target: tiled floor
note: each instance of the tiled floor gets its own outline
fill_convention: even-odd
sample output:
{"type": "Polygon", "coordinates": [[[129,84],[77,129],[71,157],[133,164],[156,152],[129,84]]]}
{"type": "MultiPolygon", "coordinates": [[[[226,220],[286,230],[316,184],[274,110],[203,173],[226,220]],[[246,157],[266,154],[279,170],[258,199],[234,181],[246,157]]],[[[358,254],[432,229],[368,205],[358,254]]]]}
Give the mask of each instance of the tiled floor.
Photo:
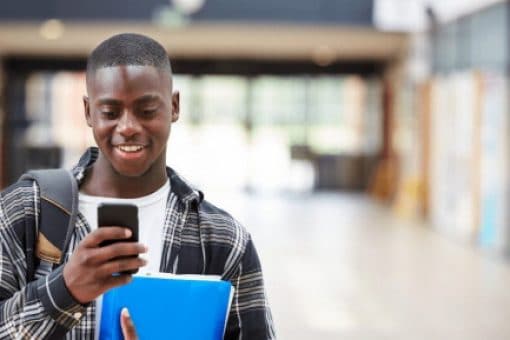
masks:
{"type": "Polygon", "coordinates": [[[266,277],[267,288],[277,328],[279,339],[303,340],[316,339],[427,339],[510,339],[510,265],[482,254],[472,247],[456,243],[415,222],[396,219],[388,209],[360,195],[344,194],[320,194],[307,196],[288,196],[284,197],[213,195],[212,200],[231,212],[250,229],[260,253],[266,277]]]}

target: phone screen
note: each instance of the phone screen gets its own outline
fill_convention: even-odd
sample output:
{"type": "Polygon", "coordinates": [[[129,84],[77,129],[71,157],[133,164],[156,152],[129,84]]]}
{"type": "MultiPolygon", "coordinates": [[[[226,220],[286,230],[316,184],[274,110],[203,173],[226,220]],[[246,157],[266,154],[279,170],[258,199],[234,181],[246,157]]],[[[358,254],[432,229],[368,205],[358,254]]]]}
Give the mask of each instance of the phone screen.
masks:
{"type": "MultiPolygon", "coordinates": [[[[106,246],[116,242],[138,242],[139,239],[138,234],[138,210],[137,206],[129,204],[109,204],[103,203],[98,206],[98,227],[104,227],[115,226],[129,228],[132,232],[130,239],[118,240],[107,240],[101,243],[100,246],[106,246]]],[[[124,274],[133,274],[137,272],[137,271],[131,271],[121,272],[124,274]]]]}
{"type": "MultiPolygon", "coordinates": [[[[99,205],[98,210],[98,227],[113,226],[125,227],[132,231],[132,236],[126,240],[122,240],[122,242],[138,242],[138,210],[137,206],[129,204],[108,204],[104,203],[99,205]]],[[[106,241],[102,246],[119,241],[106,241]]]]}

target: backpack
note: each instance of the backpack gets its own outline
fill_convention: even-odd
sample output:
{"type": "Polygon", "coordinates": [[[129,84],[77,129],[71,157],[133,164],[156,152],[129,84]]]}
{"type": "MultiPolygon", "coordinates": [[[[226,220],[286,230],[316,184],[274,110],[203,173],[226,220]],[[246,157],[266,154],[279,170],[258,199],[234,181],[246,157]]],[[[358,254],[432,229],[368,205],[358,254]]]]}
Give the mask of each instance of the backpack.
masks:
{"type": "Polygon", "coordinates": [[[67,247],[73,232],[78,210],[78,187],[75,179],[73,175],[70,171],[63,169],[46,169],[44,170],[32,170],[22,175],[19,180],[29,180],[37,182],[39,189],[39,206],[34,208],[39,209],[39,218],[34,229],[33,223],[26,223],[25,230],[25,251],[27,255],[27,282],[34,280],[37,267],[43,261],[51,264],[53,269],[61,265],[64,261],[65,257],[63,252],[67,247]]]}

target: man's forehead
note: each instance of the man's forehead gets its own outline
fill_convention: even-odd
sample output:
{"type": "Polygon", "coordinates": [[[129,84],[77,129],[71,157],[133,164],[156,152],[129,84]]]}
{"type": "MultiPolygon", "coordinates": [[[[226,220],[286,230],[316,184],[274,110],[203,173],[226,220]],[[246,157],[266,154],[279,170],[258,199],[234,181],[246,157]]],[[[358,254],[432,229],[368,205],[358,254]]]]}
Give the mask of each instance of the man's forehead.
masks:
{"type": "Polygon", "coordinates": [[[125,90],[126,88],[150,86],[156,88],[172,88],[172,81],[170,72],[150,65],[115,65],[109,66],[101,67],[87,74],[87,84],[88,92],[106,89],[114,88],[118,90],[125,90]]]}
{"type": "Polygon", "coordinates": [[[171,78],[171,73],[167,70],[163,69],[150,65],[113,65],[109,66],[103,66],[96,69],[87,75],[88,78],[91,78],[96,81],[98,77],[111,76],[128,76],[151,75],[166,76],[171,78]]]}

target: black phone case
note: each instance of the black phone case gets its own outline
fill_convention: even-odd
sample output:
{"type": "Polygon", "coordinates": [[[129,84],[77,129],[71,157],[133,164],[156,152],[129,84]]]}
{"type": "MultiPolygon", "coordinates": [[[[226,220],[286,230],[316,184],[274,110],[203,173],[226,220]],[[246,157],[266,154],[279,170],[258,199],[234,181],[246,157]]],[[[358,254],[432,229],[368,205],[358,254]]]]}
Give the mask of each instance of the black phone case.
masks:
{"type": "MultiPolygon", "coordinates": [[[[132,232],[132,236],[128,239],[122,240],[108,240],[101,243],[100,246],[106,246],[118,242],[138,242],[138,210],[137,206],[128,204],[111,204],[103,203],[98,206],[98,227],[116,226],[129,228],[132,232]]],[[[138,271],[125,271],[121,274],[133,274],[138,271]]]]}

